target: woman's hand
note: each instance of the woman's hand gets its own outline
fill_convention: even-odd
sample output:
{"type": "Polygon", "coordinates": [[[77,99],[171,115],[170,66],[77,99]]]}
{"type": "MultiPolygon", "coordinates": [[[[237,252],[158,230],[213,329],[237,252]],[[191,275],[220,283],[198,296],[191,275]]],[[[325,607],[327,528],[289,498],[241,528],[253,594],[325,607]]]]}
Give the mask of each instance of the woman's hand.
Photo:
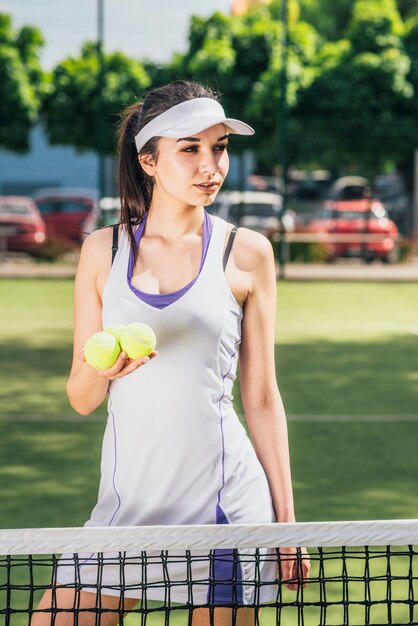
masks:
{"type": "Polygon", "coordinates": [[[288,582],[283,584],[290,590],[296,590],[301,586],[305,587],[310,571],[310,558],[306,548],[279,548],[280,562],[278,576],[279,580],[288,582]]]}
{"type": "MultiPolygon", "coordinates": [[[[149,356],[145,356],[135,360],[128,358],[125,352],[121,352],[116,362],[111,368],[99,370],[95,370],[99,376],[112,380],[121,378],[131,373],[143,365],[144,365],[150,360],[158,355],[158,351],[153,351],[149,356]]],[[[82,348],[80,357],[83,362],[87,362],[82,348]]]]}

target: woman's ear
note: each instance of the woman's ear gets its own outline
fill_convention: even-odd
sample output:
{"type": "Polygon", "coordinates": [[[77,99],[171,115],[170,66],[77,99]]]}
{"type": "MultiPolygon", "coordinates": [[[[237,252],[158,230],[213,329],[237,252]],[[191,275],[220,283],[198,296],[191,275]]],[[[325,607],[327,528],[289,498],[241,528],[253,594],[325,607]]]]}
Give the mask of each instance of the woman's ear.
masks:
{"type": "Polygon", "coordinates": [[[140,154],[138,155],[138,159],[140,166],[145,172],[147,174],[150,176],[154,176],[155,172],[155,164],[153,159],[151,155],[149,154],[140,154]]]}

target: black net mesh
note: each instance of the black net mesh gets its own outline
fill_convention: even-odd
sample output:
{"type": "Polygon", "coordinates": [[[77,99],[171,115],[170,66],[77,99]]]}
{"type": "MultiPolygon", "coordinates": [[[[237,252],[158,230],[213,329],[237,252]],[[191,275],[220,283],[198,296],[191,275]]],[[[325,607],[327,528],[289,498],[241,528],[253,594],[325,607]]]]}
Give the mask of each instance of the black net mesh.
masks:
{"type": "Polygon", "coordinates": [[[102,553],[55,556],[5,556],[0,559],[0,575],[1,613],[7,626],[19,626],[29,624],[128,624],[192,624],[196,609],[205,609],[206,624],[325,625],[350,625],[417,624],[417,550],[413,547],[386,547],[309,548],[311,571],[309,579],[302,580],[302,562],[308,557],[299,550],[292,558],[278,550],[252,549],[199,551],[181,550],[102,553]],[[297,578],[290,580],[283,575],[291,558],[297,578]],[[220,607],[229,608],[223,615],[223,621],[218,621],[220,607]],[[276,573],[266,579],[265,567],[276,573]]]}

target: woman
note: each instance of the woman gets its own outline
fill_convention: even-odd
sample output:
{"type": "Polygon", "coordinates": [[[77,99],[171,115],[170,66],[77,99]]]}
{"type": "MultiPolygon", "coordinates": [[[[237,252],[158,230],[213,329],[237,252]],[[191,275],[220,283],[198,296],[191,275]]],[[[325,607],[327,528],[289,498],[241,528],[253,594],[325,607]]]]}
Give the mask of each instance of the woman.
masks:
{"type": "MultiPolygon", "coordinates": [[[[86,526],[109,526],[294,522],[294,514],[285,415],[276,381],[274,355],[276,279],[273,251],[266,237],[245,228],[233,229],[233,225],[204,211],[213,203],[228,173],[228,134],[254,134],[252,128],[240,121],[227,119],[216,95],[196,82],[178,81],[150,92],[143,102],[126,110],[119,135],[119,183],[122,211],[117,250],[113,265],[111,259],[112,229],[101,229],[89,235],[83,244],[75,284],[74,357],[66,389],[74,410],[88,416],[108,395],[109,416],[103,444],[99,497],[86,526]],[[113,324],[125,324],[136,321],[148,323],[156,333],[158,350],[139,360],[129,360],[123,352],[111,369],[96,372],[85,360],[82,352],[85,341],[92,334],[113,324]],[[254,449],[232,407],[232,388],[239,358],[241,394],[254,449]]],[[[118,567],[104,574],[101,607],[118,608],[120,592],[111,588],[119,579],[118,567]]],[[[128,570],[125,574],[124,611],[134,607],[140,595],[128,570]]],[[[239,572],[239,604],[250,604],[253,590],[244,584],[252,574],[244,565],[239,572]]],[[[80,585],[94,582],[97,572],[88,555],[81,565],[80,585]]],[[[75,592],[70,588],[57,589],[56,607],[72,608],[75,592]]],[[[283,565],[282,578],[295,578],[297,562],[291,549],[289,558],[283,565]]],[[[260,579],[274,581],[277,564],[272,561],[263,565],[260,579]]],[[[215,608],[217,626],[231,623],[230,608],[215,608]]],[[[193,626],[209,624],[208,609],[198,609],[193,612],[193,626]]],[[[69,585],[75,576],[61,564],[57,573],[57,582],[69,585]]],[[[254,609],[240,608],[238,622],[244,626],[253,622],[254,609]]],[[[96,595],[82,590],[80,607],[96,607],[96,595]]],[[[262,588],[261,601],[274,600],[277,590],[274,584],[262,588]]],[[[173,587],[171,601],[187,601],[187,588],[173,587]]],[[[224,587],[215,590],[215,604],[227,601],[231,591],[224,587]]],[[[81,626],[94,624],[94,612],[80,614],[81,626]]],[[[72,616],[59,613],[55,626],[71,624],[72,616]]],[[[207,564],[195,565],[195,575],[208,578],[207,564]]],[[[101,615],[104,625],[117,624],[117,614],[101,615]]],[[[204,603],[208,590],[196,591],[195,603],[204,603]]],[[[51,594],[47,591],[39,608],[51,607],[51,594]]],[[[171,578],[184,580],[184,573],[172,566],[171,578]]],[[[158,590],[148,592],[148,599],[164,598],[158,590]]],[[[45,624],[40,615],[31,625],[45,624]]]]}

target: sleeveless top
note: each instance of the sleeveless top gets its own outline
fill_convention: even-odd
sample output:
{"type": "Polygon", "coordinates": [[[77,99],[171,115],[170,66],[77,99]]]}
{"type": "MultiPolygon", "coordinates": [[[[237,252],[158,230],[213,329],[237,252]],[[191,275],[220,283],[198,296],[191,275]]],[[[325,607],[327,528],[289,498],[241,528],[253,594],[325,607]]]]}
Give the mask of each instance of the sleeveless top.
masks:
{"type": "MultiPolygon", "coordinates": [[[[158,356],[125,377],[110,381],[108,393],[108,418],[102,446],[101,475],[98,500],[85,526],[191,524],[268,523],[275,521],[267,478],[233,406],[233,384],[236,378],[243,311],[232,292],[225,277],[222,259],[228,222],[214,215],[212,229],[206,211],[200,272],[186,287],[173,293],[151,299],[131,285],[132,263],[128,236],[123,228],[118,248],[103,293],[102,323],[104,329],[109,325],[144,321],[152,327],[156,335],[158,356]]],[[[249,602],[254,591],[250,585],[243,584],[240,597],[243,604],[249,602]]],[[[254,575],[246,561],[240,564],[239,575],[244,581],[254,575]]],[[[172,601],[187,599],[187,588],[172,589],[172,601]]],[[[225,571],[219,572],[221,578],[232,576],[232,561],[223,559],[225,571]]],[[[95,577],[94,569],[86,560],[83,572],[86,581],[95,577]]],[[[261,578],[270,576],[274,579],[274,560],[261,571],[261,578]]],[[[265,587],[262,593],[266,600],[275,597],[276,587],[265,587]]],[[[216,596],[220,598],[232,591],[224,586],[216,596]]],[[[68,581],[69,576],[61,571],[59,580],[68,581]]],[[[162,592],[157,589],[150,598],[158,599],[162,592]]],[[[144,226],[134,234],[140,240],[144,226]]],[[[108,576],[111,585],[113,575],[110,568],[108,576]]],[[[204,601],[206,589],[200,591],[204,601]]]]}

